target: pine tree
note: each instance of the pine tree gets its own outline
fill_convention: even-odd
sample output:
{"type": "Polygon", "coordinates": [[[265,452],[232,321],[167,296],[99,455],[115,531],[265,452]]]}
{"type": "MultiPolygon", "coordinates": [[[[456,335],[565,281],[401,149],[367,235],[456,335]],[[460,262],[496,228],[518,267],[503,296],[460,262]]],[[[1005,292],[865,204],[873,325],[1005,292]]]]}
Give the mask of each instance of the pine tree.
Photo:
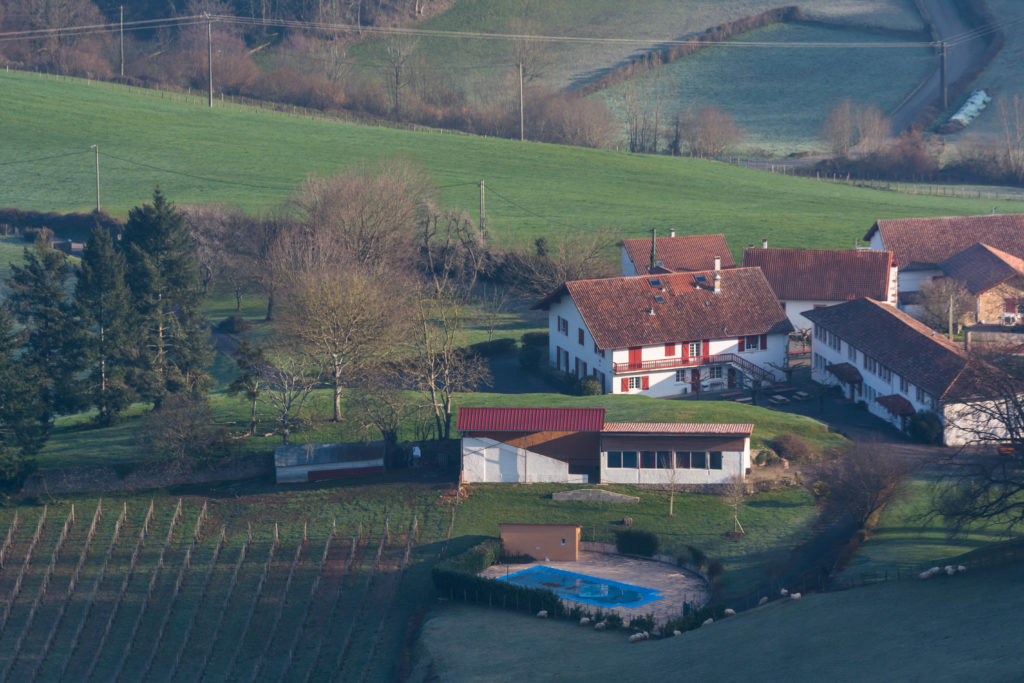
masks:
{"type": "Polygon", "coordinates": [[[66,255],[40,240],[32,247],[24,250],[24,266],[12,266],[12,274],[6,283],[10,291],[9,299],[14,319],[24,326],[27,334],[24,354],[19,360],[20,364],[27,366],[40,378],[41,397],[51,418],[54,414],[76,412],[82,405],[81,387],[74,375],[80,369],[82,361],[81,339],[72,304],[65,286],[72,273],[66,255]]]}
{"type": "Polygon", "coordinates": [[[129,376],[129,382],[140,395],[159,404],[168,393],[201,393],[208,379],[204,370],[212,358],[209,334],[203,327],[199,309],[202,295],[198,258],[183,217],[158,189],[154,190],[153,203],[131,209],[123,234],[122,247],[126,261],[126,280],[132,306],[139,319],[136,326],[138,358],[129,376]]]}
{"type": "Polygon", "coordinates": [[[85,381],[87,399],[98,411],[97,422],[105,426],[115,421],[119,412],[125,409],[134,397],[134,392],[126,381],[126,373],[134,358],[130,329],[132,318],[129,303],[129,293],[125,283],[125,257],[116,250],[110,231],[97,225],[84,249],[75,294],[76,309],[83,328],[83,346],[88,375],[85,381]]]}
{"type": "Polygon", "coordinates": [[[24,350],[23,345],[28,332],[24,328],[16,331],[14,318],[6,304],[0,304],[0,488],[16,485],[32,464],[29,457],[40,449],[48,436],[47,408],[44,404],[39,390],[40,386],[35,367],[23,363],[19,357],[24,350]]]}

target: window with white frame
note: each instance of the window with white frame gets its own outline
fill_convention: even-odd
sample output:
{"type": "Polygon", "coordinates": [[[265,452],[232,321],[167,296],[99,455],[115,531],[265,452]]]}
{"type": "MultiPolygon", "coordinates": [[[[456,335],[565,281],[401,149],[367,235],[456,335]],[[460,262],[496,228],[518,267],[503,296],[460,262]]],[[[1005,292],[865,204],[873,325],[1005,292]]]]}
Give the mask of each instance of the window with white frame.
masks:
{"type": "Polygon", "coordinates": [[[916,400],[919,402],[924,403],[926,399],[926,394],[921,387],[916,387],[916,400]]]}
{"type": "Polygon", "coordinates": [[[557,331],[567,336],[568,336],[568,321],[560,316],[557,316],[557,331]]]}
{"type": "Polygon", "coordinates": [[[606,357],[605,356],[605,352],[604,350],[599,348],[595,341],[593,348],[594,353],[602,358],[606,357]]]}
{"type": "Polygon", "coordinates": [[[642,376],[633,376],[628,378],[628,389],[642,389],[642,376]]]}
{"type": "Polygon", "coordinates": [[[900,393],[905,394],[909,394],[910,389],[910,385],[908,381],[904,378],[900,376],[899,385],[900,393]]]}
{"type": "Polygon", "coordinates": [[[829,347],[837,351],[841,351],[841,340],[838,336],[833,333],[829,332],[828,337],[828,343],[829,347]]]}
{"type": "Polygon", "coordinates": [[[710,366],[708,369],[708,377],[711,379],[721,379],[723,376],[723,370],[722,366],[718,365],[716,366],[710,366]]]}
{"type": "Polygon", "coordinates": [[[678,383],[683,383],[691,381],[688,376],[690,370],[684,369],[677,369],[675,372],[675,381],[678,383]]]}
{"type": "Polygon", "coordinates": [[[750,336],[746,336],[744,342],[744,351],[755,351],[760,349],[760,336],[756,335],[752,335],[750,336]]]}
{"type": "Polygon", "coordinates": [[[688,342],[688,356],[693,357],[702,355],[701,350],[701,342],[698,341],[694,342],[688,342]]]}
{"type": "Polygon", "coordinates": [[[853,347],[848,344],[847,346],[848,350],[848,358],[851,362],[855,364],[857,360],[857,350],[853,347]]]}

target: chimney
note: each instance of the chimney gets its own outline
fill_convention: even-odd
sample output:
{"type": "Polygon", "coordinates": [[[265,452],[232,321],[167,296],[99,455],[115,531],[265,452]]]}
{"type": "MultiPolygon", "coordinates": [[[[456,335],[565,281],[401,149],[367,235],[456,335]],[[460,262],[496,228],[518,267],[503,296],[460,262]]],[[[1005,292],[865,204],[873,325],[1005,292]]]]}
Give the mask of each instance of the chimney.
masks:
{"type": "Polygon", "coordinates": [[[649,272],[653,272],[657,266],[656,249],[656,228],[652,228],[652,233],[650,255],[650,261],[649,272]]]}
{"type": "Polygon", "coordinates": [[[669,236],[674,238],[676,235],[675,229],[673,227],[670,231],[669,236]]]}
{"type": "Polygon", "coordinates": [[[714,270],[717,271],[721,270],[721,260],[720,256],[715,255],[717,256],[714,256],[714,270]]]}
{"type": "Polygon", "coordinates": [[[714,276],[714,290],[713,290],[715,294],[721,294],[721,278],[720,274],[716,272],[714,276]]]}
{"type": "Polygon", "coordinates": [[[654,308],[649,308],[647,312],[649,316],[653,316],[655,315],[655,311],[654,308]]]}
{"type": "Polygon", "coordinates": [[[762,239],[762,249],[767,249],[768,245],[768,240],[766,239],[762,239]]]}

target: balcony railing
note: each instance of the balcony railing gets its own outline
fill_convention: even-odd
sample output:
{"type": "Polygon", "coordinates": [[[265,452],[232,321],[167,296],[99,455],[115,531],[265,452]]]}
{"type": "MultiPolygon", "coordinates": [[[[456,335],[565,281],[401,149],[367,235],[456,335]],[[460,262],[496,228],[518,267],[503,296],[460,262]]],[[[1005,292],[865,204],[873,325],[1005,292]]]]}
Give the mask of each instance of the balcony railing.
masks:
{"type": "Polygon", "coordinates": [[[742,370],[745,374],[758,379],[767,379],[773,376],[771,372],[747,360],[736,354],[728,353],[724,354],[701,356],[694,356],[683,358],[668,358],[636,362],[614,363],[613,370],[616,374],[654,370],[673,369],[725,364],[732,365],[742,370]]]}

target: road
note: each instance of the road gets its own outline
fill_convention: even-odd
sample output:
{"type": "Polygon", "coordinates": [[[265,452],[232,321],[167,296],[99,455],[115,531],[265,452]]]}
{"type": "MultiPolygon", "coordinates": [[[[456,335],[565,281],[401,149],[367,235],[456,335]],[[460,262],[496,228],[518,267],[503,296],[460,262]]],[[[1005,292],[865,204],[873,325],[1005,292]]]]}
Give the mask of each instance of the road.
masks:
{"type": "MultiPolygon", "coordinates": [[[[972,30],[963,20],[956,9],[954,0],[923,0],[923,4],[930,20],[934,26],[936,34],[933,38],[936,42],[947,42],[947,82],[951,85],[970,71],[982,60],[987,46],[983,38],[977,37],[960,40],[972,30]]],[[[910,127],[926,108],[941,100],[941,71],[937,68],[932,74],[891,116],[893,133],[897,135],[910,127]]]]}

